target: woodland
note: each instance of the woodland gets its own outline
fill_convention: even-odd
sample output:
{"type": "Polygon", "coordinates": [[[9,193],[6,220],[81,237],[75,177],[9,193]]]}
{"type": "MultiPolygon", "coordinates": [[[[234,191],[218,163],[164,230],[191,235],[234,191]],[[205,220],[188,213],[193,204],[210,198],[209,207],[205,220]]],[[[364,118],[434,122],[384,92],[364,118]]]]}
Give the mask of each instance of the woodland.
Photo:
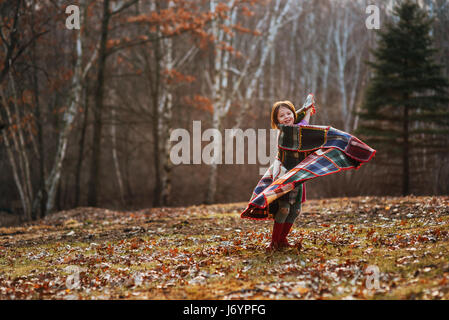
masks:
{"type": "MultiPolygon", "coordinates": [[[[379,30],[366,28],[370,14],[367,1],[280,1],[211,1],[78,1],[79,30],[66,1],[5,1],[1,3],[2,21],[2,43],[0,55],[1,120],[2,124],[0,206],[5,214],[14,215],[22,221],[33,220],[55,211],[83,206],[124,209],[247,201],[260,175],[261,164],[248,164],[246,153],[244,164],[173,164],[170,160],[170,132],[182,128],[192,133],[193,121],[201,121],[202,129],[214,128],[222,132],[227,129],[268,129],[271,106],[275,101],[290,100],[299,108],[309,92],[316,94],[317,112],[311,119],[312,124],[329,125],[347,132],[356,132],[360,125],[360,112],[366,88],[373,73],[366,62],[373,60],[372,50],[378,46],[378,31],[395,19],[392,12],[395,1],[373,1],[379,10],[379,30]]],[[[308,195],[312,198],[367,195],[401,195],[400,170],[394,162],[381,158],[387,152],[379,152],[371,164],[358,170],[311,182],[308,195]]],[[[434,153],[422,150],[411,158],[410,195],[448,194],[448,151],[434,153]]],[[[432,25],[433,44],[438,50],[433,59],[443,66],[443,76],[449,76],[448,21],[447,1],[422,1],[423,8],[435,19],[432,25]]]]}
{"type": "Polygon", "coordinates": [[[449,0],[441,0],[113,0],[0,0],[0,300],[43,299],[59,300],[98,299],[214,299],[349,300],[360,299],[449,299],[449,246],[449,100],[444,89],[449,78],[449,0]],[[316,113],[309,119],[312,125],[330,126],[355,135],[377,151],[375,157],[356,170],[349,170],[307,182],[307,199],[289,235],[290,247],[270,252],[265,251],[271,237],[272,221],[251,221],[240,217],[268,165],[259,161],[270,155],[270,110],[276,101],[289,100],[299,109],[309,94],[314,93],[316,113]],[[211,135],[205,134],[209,128],[225,136],[231,129],[255,133],[266,129],[266,135],[257,136],[258,156],[256,163],[251,160],[252,141],[247,137],[230,158],[224,146],[221,163],[204,161],[211,135]],[[173,134],[182,132],[191,139],[186,161],[172,161],[173,134]],[[395,8],[405,2],[418,4],[419,14],[399,17],[395,8]],[[407,82],[395,73],[398,66],[409,65],[414,82],[407,82]],[[403,43],[411,44],[412,50],[401,51],[403,43]],[[433,90],[441,95],[426,95],[433,90]]]}

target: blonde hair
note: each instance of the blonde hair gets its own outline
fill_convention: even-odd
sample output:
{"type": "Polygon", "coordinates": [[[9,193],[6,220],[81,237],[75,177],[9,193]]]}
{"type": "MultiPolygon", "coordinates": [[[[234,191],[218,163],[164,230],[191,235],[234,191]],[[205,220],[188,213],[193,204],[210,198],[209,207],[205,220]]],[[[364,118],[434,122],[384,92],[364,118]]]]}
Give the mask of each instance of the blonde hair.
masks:
{"type": "Polygon", "coordinates": [[[293,112],[294,118],[294,122],[296,122],[297,117],[295,108],[292,102],[291,102],[287,100],[285,101],[279,101],[274,103],[272,107],[271,116],[271,127],[274,129],[278,129],[278,125],[279,123],[277,118],[280,107],[284,107],[288,108],[293,112]]]}

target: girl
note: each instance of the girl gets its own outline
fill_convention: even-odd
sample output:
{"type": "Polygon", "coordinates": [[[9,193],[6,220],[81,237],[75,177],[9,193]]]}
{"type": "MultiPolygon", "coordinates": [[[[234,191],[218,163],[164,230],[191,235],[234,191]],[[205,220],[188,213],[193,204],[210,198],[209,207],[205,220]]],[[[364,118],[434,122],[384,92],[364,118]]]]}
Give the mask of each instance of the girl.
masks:
{"type": "Polygon", "coordinates": [[[328,126],[314,126],[308,124],[310,117],[315,111],[313,94],[309,94],[303,107],[298,112],[290,101],[279,101],[273,105],[271,115],[271,127],[278,130],[278,154],[275,160],[255,188],[247,208],[241,213],[241,218],[260,220],[274,219],[274,223],[271,242],[267,249],[269,251],[292,246],[286,240],[294,222],[301,211],[301,205],[305,200],[305,181],[335,173],[344,170],[357,169],[363,164],[371,160],[376,151],[352,135],[328,126]]]}
{"type": "MultiPolygon", "coordinates": [[[[294,222],[300,213],[301,209],[301,203],[305,201],[305,186],[298,184],[292,191],[279,198],[279,208],[275,216],[271,243],[266,250],[271,251],[279,248],[292,247],[287,240],[287,236],[294,222]]],[[[294,105],[289,101],[280,101],[273,104],[271,115],[271,128],[279,130],[279,125],[294,125],[297,119],[297,114],[294,105]]],[[[273,181],[277,178],[281,172],[285,172],[291,166],[289,162],[289,153],[280,149],[278,155],[275,161],[273,175],[273,181]],[[282,164],[281,159],[284,160],[282,164]]],[[[305,111],[305,117],[296,125],[308,125],[313,109],[310,108],[305,111]]],[[[278,140],[279,136],[280,131],[278,131],[278,140]]]]}

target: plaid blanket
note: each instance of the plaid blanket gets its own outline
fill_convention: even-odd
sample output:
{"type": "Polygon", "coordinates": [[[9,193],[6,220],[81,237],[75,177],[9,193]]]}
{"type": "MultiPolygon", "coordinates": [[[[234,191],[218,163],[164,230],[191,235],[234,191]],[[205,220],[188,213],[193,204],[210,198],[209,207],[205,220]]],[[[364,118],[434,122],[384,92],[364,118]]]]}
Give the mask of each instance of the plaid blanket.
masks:
{"type": "Polygon", "coordinates": [[[278,209],[278,199],[291,191],[298,185],[308,180],[351,169],[358,169],[362,164],[371,160],[377,151],[350,134],[331,127],[317,126],[281,126],[278,144],[279,150],[286,150],[300,152],[312,152],[303,160],[273,182],[273,165],[268,169],[255,188],[247,207],[241,214],[241,218],[260,220],[273,219],[278,209]]]}

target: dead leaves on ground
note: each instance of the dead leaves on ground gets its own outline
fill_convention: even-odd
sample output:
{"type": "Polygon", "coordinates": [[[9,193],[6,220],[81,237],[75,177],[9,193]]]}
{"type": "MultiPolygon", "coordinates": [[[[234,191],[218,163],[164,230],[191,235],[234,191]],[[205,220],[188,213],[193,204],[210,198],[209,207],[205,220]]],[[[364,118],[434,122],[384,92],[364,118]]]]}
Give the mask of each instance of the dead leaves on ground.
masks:
{"type": "Polygon", "coordinates": [[[0,299],[270,299],[447,299],[449,295],[449,266],[448,262],[449,218],[449,197],[359,197],[307,201],[289,237],[295,248],[267,254],[264,249],[270,241],[272,221],[251,221],[240,219],[239,214],[247,203],[175,208],[161,208],[131,212],[120,212],[95,208],[79,208],[54,214],[37,223],[11,228],[0,228],[0,299]],[[376,288],[372,287],[372,267],[377,268],[376,288]]]}

